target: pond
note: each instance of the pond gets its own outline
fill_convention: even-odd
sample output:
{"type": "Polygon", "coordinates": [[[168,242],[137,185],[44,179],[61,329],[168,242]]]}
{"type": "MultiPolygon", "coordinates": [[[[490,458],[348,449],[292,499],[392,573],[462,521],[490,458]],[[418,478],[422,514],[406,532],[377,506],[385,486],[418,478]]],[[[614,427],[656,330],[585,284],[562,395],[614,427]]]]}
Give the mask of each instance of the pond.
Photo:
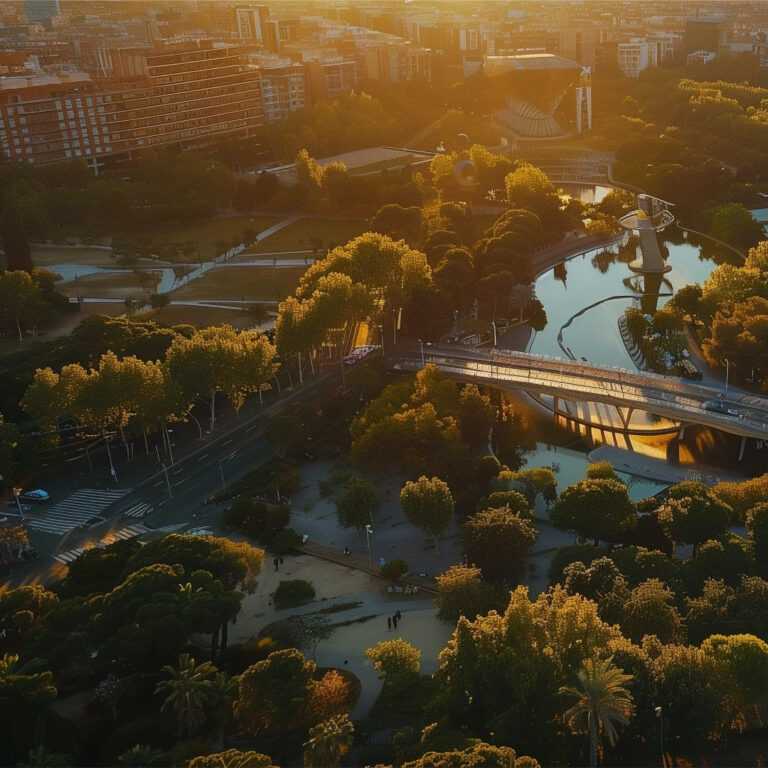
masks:
{"type": "Polygon", "coordinates": [[[153,273],[158,280],[156,292],[161,294],[169,292],[201,276],[211,269],[218,265],[215,261],[204,263],[202,267],[193,268],[180,266],[175,268],[143,268],[109,267],[81,264],[58,264],[47,267],[50,271],[60,274],[63,280],[72,280],[98,274],[119,274],[136,275],[136,283],[139,284],[138,273],[153,273]]]}
{"type": "MultiPolygon", "coordinates": [[[[585,452],[537,442],[537,447],[535,451],[525,454],[526,463],[522,469],[545,468],[551,468],[555,473],[558,483],[559,493],[565,488],[585,478],[587,469],[590,463],[585,452]]],[[[632,500],[636,501],[654,495],[669,486],[664,483],[658,482],[617,471],[620,480],[628,485],[629,495],[632,500]]],[[[544,502],[540,498],[537,503],[537,512],[544,514],[544,502]]]]}
{"type": "Polygon", "coordinates": [[[627,265],[639,249],[632,244],[591,250],[573,257],[540,276],[535,283],[536,293],[547,313],[547,324],[544,330],[535,334],[528,345],[528,352],[587,360],[594,363],[636,369],[619,334],[618,320],[629,306],[641,307],[646,313],[652,313],[663,306],[679,288],[687,284],[705,280],[717,265],[730,257],[705,244],[689,241],[688,234],[672,227],[663,242],[662,252],[668,251],[667,264],[673,269],[662,276],[643,276],[634,274],[627,265]]]}

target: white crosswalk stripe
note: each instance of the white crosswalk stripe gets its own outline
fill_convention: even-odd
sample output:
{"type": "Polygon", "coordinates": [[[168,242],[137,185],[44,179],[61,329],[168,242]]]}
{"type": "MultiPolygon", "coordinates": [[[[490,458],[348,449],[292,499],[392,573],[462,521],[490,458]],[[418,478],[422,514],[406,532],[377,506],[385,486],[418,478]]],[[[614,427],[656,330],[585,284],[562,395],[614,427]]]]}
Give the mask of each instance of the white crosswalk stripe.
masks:
{"type": "Polygon", "coordinates": [[[28,515],[27,524],[29,528],[49,533],[63,534],[82,525],[92,518],[96,516],[130,492],[130,489],[106,491],[91,489],[80,489],[67,498],[48,509],[36,508],[28,515]]]}
{"type": "Polygon", "coordinates": [[[128,510],[122,513],[124,516],[131,517],[142,518],[154,511],[152,505],[141,502],[128,509],[128,510]]]}
{"type": "Polygon", "coordinates": [[[94,544],[79,548],[74,549],[54,555],[54,559],[61,563],[66,565],[77,559],[84,552],[93,548],[102,548],[118,541],[134,538],[150,531],[141,523],[134,523],[113,533],[109,534],[94,544]]]}

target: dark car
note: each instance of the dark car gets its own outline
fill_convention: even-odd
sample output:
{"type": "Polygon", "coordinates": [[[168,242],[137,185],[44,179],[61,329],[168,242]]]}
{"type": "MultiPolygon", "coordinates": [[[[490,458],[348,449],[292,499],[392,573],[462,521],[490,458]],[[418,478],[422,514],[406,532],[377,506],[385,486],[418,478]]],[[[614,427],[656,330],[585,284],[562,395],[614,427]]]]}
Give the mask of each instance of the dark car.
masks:
{"type": "Polygon", "coordinates": [[[50,495],[45,491],[41,489],[36,489],[19,494],[19,498],[23,501],[27,502],[40,503],[50,501],[50,495]]]}
{"type": "Polygon", "coordinates": [[[88,528],[99,524],[105,522],[105,518],[100,516],[94,516],[86,521],[82,526],[84,528],[88,528]]]}

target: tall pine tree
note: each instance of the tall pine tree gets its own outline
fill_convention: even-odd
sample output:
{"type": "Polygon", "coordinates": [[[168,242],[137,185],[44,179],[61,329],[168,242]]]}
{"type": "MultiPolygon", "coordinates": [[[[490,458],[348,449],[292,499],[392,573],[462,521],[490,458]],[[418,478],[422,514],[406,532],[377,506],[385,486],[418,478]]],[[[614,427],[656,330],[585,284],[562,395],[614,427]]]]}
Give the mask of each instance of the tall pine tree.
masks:
{"type": "Polygon", "coordinates": [[[22,270],[30,273],[33,268],[30,249],[22,219],[17,209],[9,205],[4,212],[0,223],[2,238],[2,242],[6,260],[6,270],[11,271],[22,270]]]}

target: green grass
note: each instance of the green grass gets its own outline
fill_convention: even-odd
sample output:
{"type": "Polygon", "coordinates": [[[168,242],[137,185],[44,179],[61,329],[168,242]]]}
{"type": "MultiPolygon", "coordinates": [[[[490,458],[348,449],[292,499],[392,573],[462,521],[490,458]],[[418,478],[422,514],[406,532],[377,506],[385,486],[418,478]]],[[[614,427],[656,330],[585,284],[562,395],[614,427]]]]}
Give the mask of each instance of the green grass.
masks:
{"type": "MultiPolygon", "coordinates": [[[[82,276],[78,278],[80,296],[90,298],[141,298],[146,295],[137,277],[133,272],[109,272],[82,276]]],[[[74,280],[67,280],[57,283],[57,289],[62,293],[68,296],[76,296],[76,285],[74,280]]]]}
{"type": "MultiPolygon", "coordinates": [[[[252,216],[237,216],[224,218],[208,219],[192,224],[176,225],[164,224],[134,229],[115,236],[133,239],[147,236],[155,244],[171,241],[181,242],[191,240],[195,241],[204,260],[210,260],[217,256],[215,244],[218,240],[226,240],[229,244],[234,237],[239,237],[246,229],[251,228],[257,232],[261,232],[279,222],[282,218],[276,217],[252,216]]],[[[191,259],[197,259],[196,253],[191,259]]]]}
{"type": "Polygon", "coordinates": [[[281,300],[294,291],[305,268],[301,267],[290,267],[273,269],[260,267],[224,267],[214,269],[171,294],[171,300],[230,300],[239,301],[244,298],[246,302],[258,300],[267,301],[278,301],[278,295],[281,300]]]}
{"type": "Polygon", "coordinates": [[[273,252],[283,254],[287,257],[291,256],[290,251],[305,250],[311,250],[310,238],[316,237],[322,241],[322,248],[327,248],[332,243],[336,245],[344,244],[353,238],[367,230],[367,222],[361,219],[349,220],[340,220],[317,218],[310,218],[297,221],[247,249],[238,259],[242,260],[248,254],[269,253],[273,252]]]}
{"type": "Polygon", "coordinates": [[[159,325],[170,326],[182,324],[189,324],[201,328],[213,325],[229,324],[237,328],[249,328],[254,325],[253,319],[239,308],[225,309],[217,307],[187,306],[170,305],[147,313],[148,317],[155,320],[159,325]]]}
{"type": "Polygon", "coordinates": [[[110,257],[110,249],[82,247],[56,247],[40,245],[31,247],[32,262],[36,267],[47,268],[61,264],[73,264],[107,266],[113,266],[116,262],[110,257]]]}

